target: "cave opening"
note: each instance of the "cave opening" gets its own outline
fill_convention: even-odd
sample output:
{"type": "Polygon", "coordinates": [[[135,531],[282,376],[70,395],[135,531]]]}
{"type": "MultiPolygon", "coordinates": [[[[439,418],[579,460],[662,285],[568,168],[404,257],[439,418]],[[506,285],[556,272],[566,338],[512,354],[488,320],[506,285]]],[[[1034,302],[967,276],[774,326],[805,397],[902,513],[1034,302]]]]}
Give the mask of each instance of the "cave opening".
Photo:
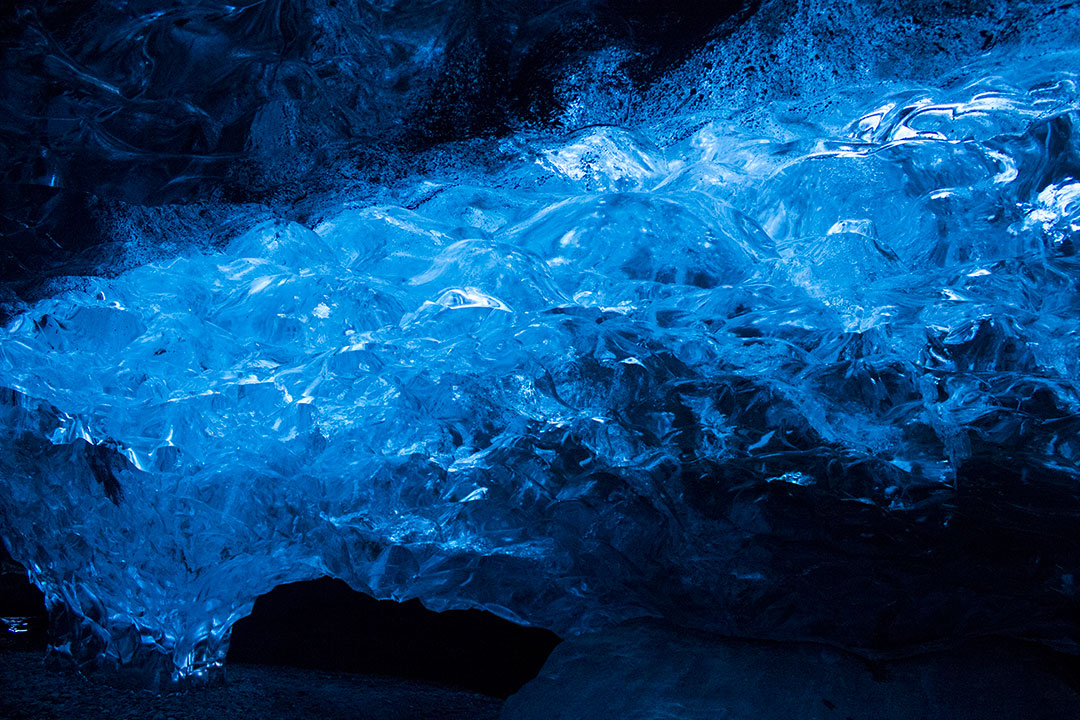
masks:
{"type": "Polygon", "coordinates": [[[46,642],[47,616],[44,597],[40,590],[29,581],[26,570],[11,557],[4,543],[0,540],[0,651],[13,650],[43,650],[46,642]]]}
{"type": "Polygon", "coordinates": [[[259,597],[251,614],[234,624],[227,663],[276,665],[324,670],[397,676],[459,688],[498,697],[508,697],[534,677],[561,638],[548,630],[522,626],[482,610],[431,611],[416,599],[403,602],[376,599],[354,590],[341,580],[327,577],[282,585],[259,597]]]}
{"type": "MultiPolygon", "coordinates": [[[[417,600],[401,602],[374,599],[337,579],[325,578],[282,585],[257,598],[252,613],[234,624],[227,663],[277,666],[398,677],[506,698],[534,678],[561,638],[548,630],[519,625],[482,610],[431,611],[417,600]]],[[[0,651],[45,651],[48,618],[42,593],[28,580],[25,569],[12,559],[0,542],[0,651]]]]}

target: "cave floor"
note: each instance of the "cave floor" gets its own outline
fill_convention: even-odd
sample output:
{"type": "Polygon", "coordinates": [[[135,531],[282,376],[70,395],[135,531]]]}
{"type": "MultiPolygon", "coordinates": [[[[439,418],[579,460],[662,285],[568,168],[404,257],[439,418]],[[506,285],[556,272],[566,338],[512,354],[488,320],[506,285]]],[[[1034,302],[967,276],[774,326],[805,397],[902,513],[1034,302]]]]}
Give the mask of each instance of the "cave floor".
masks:
{"type": "Polygon", "coordinates": [[[43,668],[42,652],[2,648],[0,652],[0,718],[7,720],[41,719],[178,720],[248,718],[279,720],[306,718],[349,718],[377,720],[411,720],[442,719],[481,720],[497,718],[503,704],[501,699],[452,688],[397,678],[256,665],[229,665],[225,685],[185,692],[161,694],[124,689],[43,668]]]}

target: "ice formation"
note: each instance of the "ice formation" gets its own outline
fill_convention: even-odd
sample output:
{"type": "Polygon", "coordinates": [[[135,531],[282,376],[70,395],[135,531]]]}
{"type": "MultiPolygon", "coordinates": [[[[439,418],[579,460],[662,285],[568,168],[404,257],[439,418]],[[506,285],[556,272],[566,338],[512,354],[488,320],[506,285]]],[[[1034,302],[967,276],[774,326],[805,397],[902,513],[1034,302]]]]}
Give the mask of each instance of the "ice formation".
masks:
{"type": "Polygon", "coordinates": [[[616,628],[567,639],[556,648],[538,677],[507,701],[499,720],[567,720],[586,717],[604,720],[651,717],[684,718],[722,717],[726,720],[824,720],[865,717],[887,720],[980,720],[997,717],[1021,717],[1032,720],[1053,720],[1077,715],[1077,694],[1045,668],[1045,659],[1029,649],[985,640],[936,654],[872,663],[834,648],[814,644],[765,642],[701,635],[683,630],[676,631],[651,621],[636,621],[616,628]]]}
{"type": "MultiPolygon", "coordinates": [[[[441,145],[443,125],[425,127],[427,145],[411,155],[374,149],[425,112],[420,92],[444,48],[432,17],[385,2],[360,5],[387,18],[382,36],[332,4],[278,4],[277,29],[224,22],[208,10],[162,35],[131,36],[96,46],[105,56],[134,37],[158,37],[148,53],[203,53],[204,66],[97,67],[99,83],[132,72],[144,85],[112,89],[151,104],[159,122],[210,112],[219,138],[245,98],[199,106],[137,93],[164,81],[190,84],[218,58],[285,57],[240,149],[262,198],[205,202],[233,224],[146,258],[144,248],[198,231],[186,209],[149,216],[139,203],[174,201],[222,157],[130,152],[113,146],[101,185],[116,190],[111,240],[125,251],[111,271],[70,281],[15,311],[0,335],[0,533],[48,596],[57,635],[53,650],[84,664],[132,667],[152,681],[205,679],[222,663],[231,624],[249,612],[255,597],[282,583],[330,574],[377,598],[421,598],[430,608],[477,607],[568,635],[647,615],[703,630],[758,638],[815,640],[882,655],[986,633],[1011,633],[1075,650],[1080,548],[1080,356],[1077,236],[1080,231],[1080,107],[1077,9],[1039,1],[958,18],[839,3],[768,3],[641,80],[630,71],[641,52],[615,37],[552,69],[547,125],[523,122],[441,145]],[[288,53],[382,59],[331,75],[288,53]],[[243,48],[259,31],[285,41],[243,48]],[[322,33],[285,42],[305,21],[322,33]],[[356,114],[338,113],[347,86],[356,114]]],[[[68,155],[52,168],[74,185],[88,182],[68,155]]],[[[65,74],[92,71],[49,45],[65,74]]]]}

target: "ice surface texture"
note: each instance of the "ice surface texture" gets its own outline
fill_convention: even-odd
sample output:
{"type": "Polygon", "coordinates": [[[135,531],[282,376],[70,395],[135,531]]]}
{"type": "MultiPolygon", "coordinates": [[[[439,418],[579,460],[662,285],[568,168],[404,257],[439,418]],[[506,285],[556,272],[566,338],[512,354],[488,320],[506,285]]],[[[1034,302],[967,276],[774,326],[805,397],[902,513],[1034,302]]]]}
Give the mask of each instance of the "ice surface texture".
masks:
{"type": "MultiPolygon", "coordinates": [[[[632,47],[612,40],[555,69],[548,129],[526,123],[396,160],[386,184],[344,173],[356,156],[333,149],[312,196],[280,187],[272,203],[238,206],[227,242],[195,238],[168,257],[81,281],[25,307],[4,326],[0,349],[0,532],[49,598],[58,650],[84,665],[132,666],[152,682],[206,678],[222,662],[231,624],[274,585],[329,574],[379,598],[421,598],[430,608],[477,607],[568,635],[647,615],[699,629],[752,637],[822,641],[882,656],[987,633],[1017,634],[1075,650],[1080,548],[1077,243],[1080,221],[1077,11],[1045,2],[957,18],[929,15],[924,26],[891,9],[769,2],[737,27],[638,81],[632,47]],[[948,21],[952,50],[933,49],[948,21]]],[[[314,145],[271,133],[272,103],[257,111],[244,148],[262,175],[289,178],[314,145]]],[[[239,39],[257,36],[215,25],[198,40],[248,59],[239,39]]],[[[157,226],[112,224],[135,254],[149,231],[171,238],[167,213],[157,226]]],[[[141,178],[133,187],[148,188],[142,156],[112,157],[141,178]]],[[[355,86],[397,108],[385,79],[355,86]]],[[[311,4],[287,17],[326,21],[329,6],[311,4]]],[[[321,107],[303,93],[280,106],[288,113],[321,107]]],[[[118,49],[79,40],[119,62],[118,49]]]]}
{"type": "Polygon", "coordinates": [[[1047,657],[1023,647],[984,638],[940,653],[871,663],[845,652],[814,644],[774,643],[700,635],[647,621],[568,639],[555,649],[541,673],[505,704],[499,720],[645,720],[649,718],[724,718],[728,720],[825,720],[870,717],[886,720],[981,720],[1000,717],[1021,717],[1031,720],[1055,720],[1080,714],[1080,696],[1057,674],[1047,657]]]}

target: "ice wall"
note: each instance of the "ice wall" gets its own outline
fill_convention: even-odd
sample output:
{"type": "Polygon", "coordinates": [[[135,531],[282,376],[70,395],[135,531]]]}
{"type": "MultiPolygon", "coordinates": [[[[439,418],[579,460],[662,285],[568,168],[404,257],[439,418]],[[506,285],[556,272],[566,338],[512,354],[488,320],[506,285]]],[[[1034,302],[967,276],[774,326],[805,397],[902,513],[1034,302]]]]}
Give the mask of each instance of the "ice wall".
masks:
{"type": "MultiPolygon", "coordinates": [[[[107,226],[124,253],[105,273],[67,280],[64,288],[14,310],[0,338],[0,533],[46,593],[57,633],[54,650],[85,666],[127,666],[151,682],[207,678],[221,665],[231,623],[249,611],[254,597],[282,583],[329,574],[379,598],[420,598],[432,608],[477,607],[568,635],[645,615],[704,630],[759,638],[817,640],[881,656],[991,632],[1019,635],[1074,650],[1080,546],[1077,241],[1080,224],[1076,11],[1058,3],[986,6],[963,16],[855,4],[770,3],[642,75],[642,49],[615,38],[546,69],[555,99],[541,123],[511,112],[500,127],[405,152],[399,139],[382,166],[357,167],[360,131],[340,130],[341,147],[270,132],[269,112],[314,132],[328,126],[288,114],[321,108],[305,94],[256,111],[243,151],[266,198],[191,200],[172,214],[113,203],[107,226]],[[143,248],[199,227],[189,218],[202,211],[231,221],[229,233],[188,238],[144,263],[143,248]]],[[[347,22],[324,6],[281,3],[265,52],[288,57],[287,23],[347,22]]],[[[232,58],[258,34],[208,22],[232,58]]],[[[380,79],[371,91],[392,108],[401,86],[380,79]]],[[[113,156],[148,188],[141,156],[113,156]]],[[[408,25],[414,50],[433,37],[415,18],[408,25]]],[[[94,46],[108,59],[127,45],[94,46]]]]}
{"type": "Polygon", "coordinates": [[[1042,720],[1076,716],[1080,698],[1033,649],[985,639],[932,655],[872,663],[836,649],[810,644],[765,642],[700,635],[650,622],[634,622],[622,627],[568,639],[558,646],[537,678],[507,700],[499,720],[570,720],[586,717],[602,720],[721,717],[732,720],[832,720],[836,718],[874,717],[883,720],[979,720],[996,717],[1019,717],[1042,720]]]}

